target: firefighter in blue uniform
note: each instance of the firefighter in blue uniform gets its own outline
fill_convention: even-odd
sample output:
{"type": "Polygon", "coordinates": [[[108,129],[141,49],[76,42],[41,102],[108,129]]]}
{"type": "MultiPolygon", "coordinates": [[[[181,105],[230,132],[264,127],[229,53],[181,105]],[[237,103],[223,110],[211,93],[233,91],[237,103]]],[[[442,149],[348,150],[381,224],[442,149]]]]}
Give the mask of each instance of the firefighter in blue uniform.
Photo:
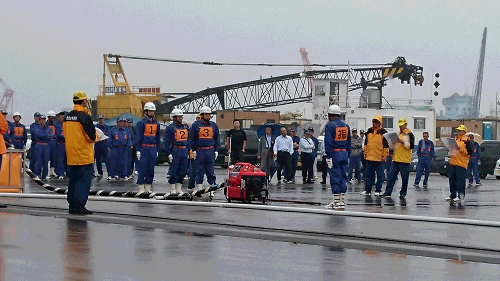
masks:
{"type": "Polygon", "coordinates": [[[35,112],[34,115],[34,121],[31,125],[30,123],[30,132],[32,143],[31,141],[30,154],[30,160],[29,169],[32,171],[34,171],[35,164],[36,160],[35,151],[36,144],[35,140],[35,136],[34,134],[37,126],[39,126],[40,118],[41,114],[39,112],[35,112]]]}
{"type": "Polygon", "coordinates": [[[190,146],[193,150],[193,154],[196,164],[195,192],[201,190],[204,176],[206,174],[208,183],[212,186],[216,184],[216,178],[214,168],[215,160],[218,155],[218,150],[220,146],[219,135],[219,129],[216,123],[210,121],[212,116],[210,107],[204,106],[200,110],[202,118],[199,122],[195,122],[192,126],[189,133],[190,146]]]}
{"type": "Polygon", "coordinates": [[[338,105],[331,105],[328,109],[328,113],[329,123],[326,124],[325,129],[325,149],[330,180],[333,196],[333,201],[325,208],[334,209],[345,209],[345,195],[347,188],[347,173],[348,161],[351,150],[351,136],[349,126],[340,120],[341,111],[338,105]]]}
{"type": "Polygon", "coordinates": [[[58,151],[57,145],[56,134],[55,117],[56,115],[54,111],[49,111],[47,114],[47,124],[51,129],[53,133],[53,135],[49,143],[50,151],[50,177],[52,178],[56,178],[55,168],[57,167],[57,163],[58,157],[57,153],[58,151]]]}
{"type": "Polygon", "coordinates": [[[34,141],[36,142],[35,151],[35,167],[34,174],[39,178],[48,179],[48,164],[50,156],[50,148],[49,143],[54,136],[52,130],[46,123],[46,119],[47,119],[45,115],[40,115],[40,124],[35,127],[34,135],[35,135],[34,141]]]}
{"type": "MultiPolygon", "coordinates": [[[[195,161],[192,147],[191,146],[189,153],[189,168],[188,175],[189,173],[188,189],[194,189],[195,187],[196,169],[196,165],[195,161]]],[[[196,117],[196,121],[194,122],[199,122],[201,119],[202,117],[200,112],[196,117]]]]}
{"type": "Polygon", "coordinates": [[[188,138],[188,129],[187,125],[182,124],[183,116],[182,110],[176,108],[172,110],[171,115],[173,122],[165,129],[165,149],[169,158],[171,175],[168,181],[170,185],[170,194],[182,194],[181,186],[182,187],[183,180],[187,173],[188,167],[189,150],[190,150],[188,138]]]}
{"type": "Polygon", "coordinates": [[[64,175],[68,172],[68,167],[67,163],[66,150],[65,135],[64,137],[63,127],[64,117],[66,113],[64,111],[57,114],[58,120],[55,124],[58,153],[57,152],[58,157],[57,164],[55,171],[58,179],[64,179],[64,175]]]}
{"type": "Polygon", "coordinates": [[[133,128],[133,122],[132,118],[127,118],[126,121],[125,127],[129,132],[130,137],[131,135],[131,144],[127,149],[127,156],[126,160],[127,164],[127,175],[131,180],[133,177],[132,175],[133,171],[133,163],[132,161],[134,157],[135,159],[135,154],[133,158],[132,155],[134,149],[135,135],[133,128]],[[132,124],[132,127],[131,125],[130,125],[128,124],[132,124]]]}
{"type": "Polygon", "coordinates": [[[127,155],[126,151],[127,147],[131,145],[130,137],[128,131],[125,127],[126,118],[119,118],[117,121],[117,126],[112,128],[109,133],[109,137],[107,140],[107,145],[110,150],[110,157],[108,169],[108,180],[115,180],[121,177],[124,181],[129,179],[126,175],[126,157],[127,155]]]}
{"type": "Polygon", "coordinates": [[[423,132],[423,139],[420,140],[418,144],[417,153],[418,158],[417,169],[414,185],[414,187],[419,187],[419,183],[424,172],[424,176],[423,187],[427,189],[429,175],[431,170],[431,166],[435,151],[433,142],[429,138],[429,132],[423,132]]]}
{"type": "Polygon", "coordinates": [[[152,192],[152,186],[154,175],[154,170],[156,163],[160,146],[160,124],[154,119],[156,107],[152,102],[147,102],[144,106],[144,111],[145,117],[136,124],[136,134],[135,142],[136,154],[138,161],[138,165],[136,168],[138,172],[137,184],[138,186],[139,192],[152,192]]]}
{"type": "Polygon", "coordinates": [[[129,178],[134,178],[134,166],[136,162],[137,159],[136,154],[135,142],[136,134],[135,129],[133,126],[133,119],[131,118],[127,118],[127,124],[129,129],[131,130],[131,134],[133,139],[132,141],[131,154],[129,158],[130,159],[129,164],[129,178]]]}
{"type": "Polygon", "coordinates": [[[474,140],[474,136],[473,134],[469,134],[469,140],[474,143],[473,144],[472,154],[470,156],[468,164],[467,172],[468,186],[472,188],[474,179],[475,179],[476,183],[476,186],[480,186],[482,185],[479,174],[478,167],[479,166],[481,162],[480,161],[481,154],[480,145],[476,142],[474,140]]]}
{"type": "Polygon", "coordinates": [[[25,146],[27,142],[27,131],[24,125],[20,123],[21,118],[21,114],[19,112],[15,112],[13,116],[14,121],[13,125],[13,129],[11,132],[11,139],[15,149],[24,149],[25,146]]]}
{"type": "MultiPolygon", "coordinates": [[[[94,173],[94,177],[102,177],[103,173],[102,162],[105,163],[108,175],[109,177],[109,150],[106,141],[101,141],[94,144],[94,150],[95,160],[97,171],[97,173],[94,173]]],[[[104,124],[105,118],[101,113],[98,117],[98,123],[95,127],[100,129],[104,134],[109,137],[110,127],[104,124]]]]}

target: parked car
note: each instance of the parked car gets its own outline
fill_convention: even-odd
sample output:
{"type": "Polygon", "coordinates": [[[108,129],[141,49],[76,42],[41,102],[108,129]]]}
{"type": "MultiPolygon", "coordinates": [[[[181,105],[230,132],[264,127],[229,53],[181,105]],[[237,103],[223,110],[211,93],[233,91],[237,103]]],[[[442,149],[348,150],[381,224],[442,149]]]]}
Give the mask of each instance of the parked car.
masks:
{"type": "MultiPolygon", "coordinates": [[[[246,149],[245,151],[244,162],[253,164],[257,164],[257,156],[259,141],[259,139],[256,132],[251,130],[245,130],[247,138],[246,149]]],[[[227,159],[226,158],[227,154],[226,139],[226,135],[229,130],[219,130],[220,145],[218,158],[215,161],[215,165],[221,166],[224,168],[228,167],[227,159]]]]}
{"type": "Polygon", "coordinates": [[[488,174],[497,175],[494,171],[497,164],[498,159],[500,159],[500,141],[496,140],[486,140],[480,145],[481,153],[481,159],[480,157],[481,164],[479,167],[479,173],[481,178],[485,178],[488,174]]]}
{"type": "MultiPolygon", "coordinates": [[[[431,172],[434,173],[438,173],[443,176],[447,176],[448,174],[449,167],[446,161],[446,159],[448,156],[448,150],[447,148],[443,146],[444,147],[435,147],[435,152],[431,166],[431,172]]],[[[411,168],[411,171],[416,172],[417,168],[418,160],[419,159],[415,151],[412,155],[412,160],[410,168],[411,168]]]]}
{"type": "Polygon", "coordinates": [[[168,162],[168,157],[167,153],[165,149],[165,144],[163,136],[164,136],[164,132],[162,132],[162,136],[160,139],[160,147],[157,158],[156,165],[164,164],[162,163],[168,162]]]}

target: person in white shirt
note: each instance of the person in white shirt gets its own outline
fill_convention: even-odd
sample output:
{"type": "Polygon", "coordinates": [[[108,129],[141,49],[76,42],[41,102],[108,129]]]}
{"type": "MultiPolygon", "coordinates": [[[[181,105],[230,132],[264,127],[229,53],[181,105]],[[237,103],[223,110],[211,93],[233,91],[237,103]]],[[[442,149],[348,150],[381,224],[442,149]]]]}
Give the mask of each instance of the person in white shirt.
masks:
{"type": "MultiPolygon", "coordinates": [[[[280,130],[281,135],[276,138],[273,149],[274,157],[274,161],[275,159],[277,165],[276,170],[280,169],[284,167],[285,173],[285,177],[284,182],[289,182],[291,183],[295,181],[292,175],[291,162],[291,156],[293,153],[293,141],[291,137],[287,135],[287,130],[284,126],[280,130]]],[[[273,175],[275,171],[271,171],[271,177],[273,175]]],[[[277,180],[280,181],[280,179],[277,180]]]]}
{"type": "Polygon", "coordinates": [[[304,137],[300,141],[301,158],[302,168],[302,173],[303,183],[312,183],[313,173],[313,151],[315,148],[314,142],[311,137],[311,132],[308,130],[304,130],[304,137]]]}

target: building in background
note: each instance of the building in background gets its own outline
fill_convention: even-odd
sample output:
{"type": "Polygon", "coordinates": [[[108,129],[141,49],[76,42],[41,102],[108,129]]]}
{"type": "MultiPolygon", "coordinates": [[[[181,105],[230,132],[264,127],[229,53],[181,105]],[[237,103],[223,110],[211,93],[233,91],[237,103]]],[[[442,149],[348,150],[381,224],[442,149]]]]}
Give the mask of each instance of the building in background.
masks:
{"type": "Polygon", "coordinates": [[[249,129],[253,125],[261,125],[267,123],[280,123],[280,111],[255,111],[233,110],[220,110],[216,112],[216,121],[219,129],[233,129],[233,119],[240,119],[241,129],[249,129]]]}
{"type": "Polygon", "coordinates": [[[444,116],[441,117],[444,119],[455,120],[459,119],[463,117],[467,117],[472,116],[473,106],[473,97],[466,94],[460,95],[457,93],[455,93],[449,97],[442,99],[442,103],[445,108],[444,116]]]}

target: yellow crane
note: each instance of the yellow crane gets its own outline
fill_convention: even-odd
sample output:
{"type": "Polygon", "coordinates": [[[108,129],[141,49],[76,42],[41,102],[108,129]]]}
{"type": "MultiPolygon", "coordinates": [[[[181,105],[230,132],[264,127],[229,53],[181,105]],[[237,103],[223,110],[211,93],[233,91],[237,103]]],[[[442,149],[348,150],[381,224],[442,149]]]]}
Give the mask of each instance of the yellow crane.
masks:
{"type": "Polygon", "coordinates": [[[128,82],[122,65],[120,61],[120,55],[104,54],[103,79],[102,87],[100,85],[97,100],[97,114],[102,114],[106,116],[106,118],[111,118],[127,112],[131,113],[138,116],[142,116],[143,105],[147,102],[152,102],[158,105],[162,102],[162,94],[159,86],[139,86],[131,87],[128,82]],[[106,85],[106,68],[107,68],[113,82],[113,86],[106,85]]]}

